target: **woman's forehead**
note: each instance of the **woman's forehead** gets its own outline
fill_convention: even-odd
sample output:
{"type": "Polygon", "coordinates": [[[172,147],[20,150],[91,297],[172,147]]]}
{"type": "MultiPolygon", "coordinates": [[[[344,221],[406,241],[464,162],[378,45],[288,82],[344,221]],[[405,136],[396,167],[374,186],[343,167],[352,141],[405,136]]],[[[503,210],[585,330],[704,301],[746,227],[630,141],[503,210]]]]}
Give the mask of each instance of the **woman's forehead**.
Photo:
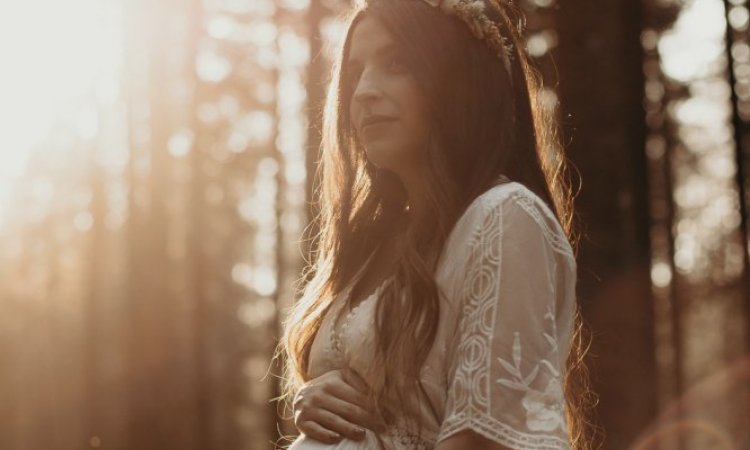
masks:
{"type": "Polygon", "coordinates": [[[351,62],[361,62],[370,57],[383,55],[394,50],[396,44],[388,30],[377,20],[369,17],[366,17],[357,23],[352,33],[348,60],[351,62]]]}

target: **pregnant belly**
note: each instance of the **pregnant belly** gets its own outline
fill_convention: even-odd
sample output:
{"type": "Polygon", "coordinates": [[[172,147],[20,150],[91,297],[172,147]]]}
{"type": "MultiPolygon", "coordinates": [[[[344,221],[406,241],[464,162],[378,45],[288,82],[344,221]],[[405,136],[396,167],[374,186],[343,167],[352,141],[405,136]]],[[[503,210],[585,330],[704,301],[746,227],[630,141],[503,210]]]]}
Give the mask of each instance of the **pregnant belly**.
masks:
{"type": "Polygon", "coordinates": [[[365,439],[360,441],[356,441],[344,438],[335,444],[328,444],[315,440],[304,435],[300,435],[291,445],[287,450],[377,450],[381,448],[377,438],[374,432],[367,430],[365,439]]]}

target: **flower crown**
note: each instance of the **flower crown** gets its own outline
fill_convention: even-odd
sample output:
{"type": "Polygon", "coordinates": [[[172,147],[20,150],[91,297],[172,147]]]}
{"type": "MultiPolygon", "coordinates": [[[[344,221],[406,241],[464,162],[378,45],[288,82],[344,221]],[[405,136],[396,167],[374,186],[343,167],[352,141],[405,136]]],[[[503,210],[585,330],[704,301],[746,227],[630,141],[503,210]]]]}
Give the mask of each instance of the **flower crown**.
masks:
{"type": "Polygon", "coordinates": [[[485,41],[490,48],[494,51],[501,60],[512,83],[513,81],[511,65],[511,61],[513,53],[513,48],[512,44],[507,37],[502,36],[498,28],[497,24],[490,19],[485,12],[486,4],[484,0],[422,0],[426,3],[433,7],[438,8],[447,14],[454,16],[460,19],[468,26],[472,33],[477,39],[485,41]]]}

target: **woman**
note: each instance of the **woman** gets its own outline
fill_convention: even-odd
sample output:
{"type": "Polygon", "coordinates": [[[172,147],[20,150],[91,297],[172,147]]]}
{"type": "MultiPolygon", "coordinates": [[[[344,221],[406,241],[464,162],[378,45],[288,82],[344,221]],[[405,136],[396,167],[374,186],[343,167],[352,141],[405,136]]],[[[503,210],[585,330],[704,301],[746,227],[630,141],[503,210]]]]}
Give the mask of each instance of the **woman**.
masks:
{"type": "Polygon", "coordinates": [[[295,423],[302,433],[290,448],[297,450],[324,449],[587,449],[581,405],[588,398],[582,388],[580,321],[575,300],[575,260],[571,245],[571,197],[553,121],[538,104],[539,82],[524,53],[515,9],[496,0],[372,0],[354,10],[334,72],[326,107],[318,199],[320,208],[314,275],[288,317],[281,346],[286,356],[285,399],[294,399],[295,423]]]}

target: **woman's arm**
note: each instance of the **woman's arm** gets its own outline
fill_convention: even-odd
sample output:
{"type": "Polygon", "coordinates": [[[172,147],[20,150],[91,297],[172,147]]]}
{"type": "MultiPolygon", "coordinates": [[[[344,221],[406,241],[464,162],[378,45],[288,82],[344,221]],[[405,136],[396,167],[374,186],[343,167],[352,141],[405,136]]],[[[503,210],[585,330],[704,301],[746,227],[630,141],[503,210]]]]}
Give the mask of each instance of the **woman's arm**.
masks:
{"type": "Polygon", "coordinates": [[[486,198],[470,239],[456,291],[459,326],[455,335],[448,345],[452,346],[445,370],[448,375],[446,407],[435,447],[440,450],[541,448],[560,450],[570,450],[564,395],[565,359],[569,349],[575,303],[575,260],[564,234],[550,211],[530,193],[518,191],[507,197],[498,199],[486,198]]]}
{"type": "Polygon", "coordinates": [[[464,430],[438,443],[434,450],[464,450],[468,449],[477,450],[512,450],[507,447],[483,437],[475,432],[470,430],[464,430]]]}

